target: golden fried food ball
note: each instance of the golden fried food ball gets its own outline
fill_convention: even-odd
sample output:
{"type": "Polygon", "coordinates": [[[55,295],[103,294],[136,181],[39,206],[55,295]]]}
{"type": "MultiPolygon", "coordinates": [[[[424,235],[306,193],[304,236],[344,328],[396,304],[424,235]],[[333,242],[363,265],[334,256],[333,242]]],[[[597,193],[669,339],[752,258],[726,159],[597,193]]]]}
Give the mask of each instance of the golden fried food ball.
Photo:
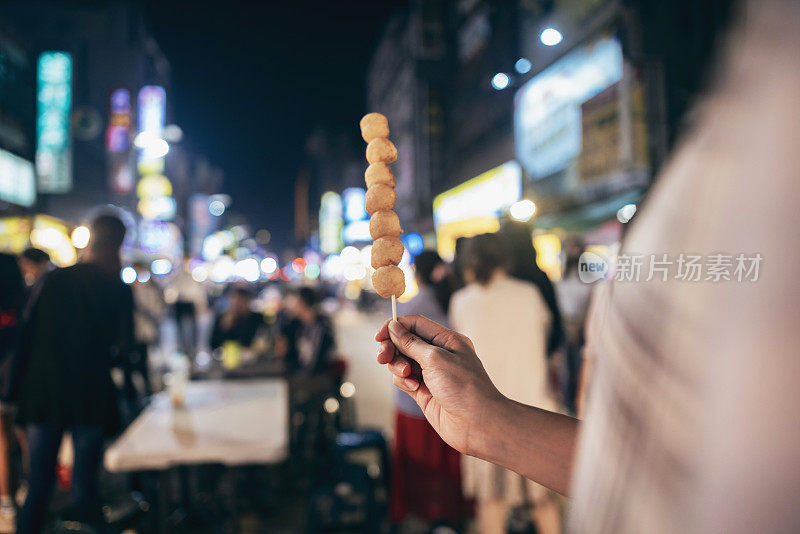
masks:
{"type": "Polygon", "coordinates": [[[394,265],[391,265],[378,268],[372,276],[372,282],[376,291],[381,297],[389,299],[393,296],[400,297],[405,291],[405,280],[403,271],[398,267],[394,265]]]}
{"type": "Polygon", "coordinates": [[[397,195],[393,188],[383,184],[378,184],[368,188],[366,195],[366,209],[369,214],[384,210],[389,211],[393,210],[397,199],[397,195]]]}
{"type": "Polygon", "coordinates": [[[383,115],[379,113],[369,113],[360,120],[360,126],[363,139],[368,143],[377,138],[387,138],[389,135],[389,127],[387,118],[383,115]]]}
{"type": "Polygon", "coordinates": [[[370,234],[373,240],[383,237],[391,236],[392,237],[397,237],[403,232],[397,215],[392,211],[377,211],[372,216],[370,220],[370,234]]]}
{"type": "Polygon", "coordinates": [[[393,187],[396,185],[393,173],[391,169],[386,164],[381,162],[377,162],[369,165],[365,172],[365,180],[368,188],[380,183],[393,187]]]}
{"type": "Polygon", "coordinates": [[[370,164],[378,162],[391,163],[397,160],[397,149],[391,141],[385,138],[375,138],[367,144],[366,155],[366,159],[370,164]]]}
{"type": "Polygon", "coordinates": [[[404,250],[403,245],[399,238],[393,237],[383,237],[375,240],[371,250],[371,264],[374,269],[390,265],[398,265],[402,257],[404,250]]]}

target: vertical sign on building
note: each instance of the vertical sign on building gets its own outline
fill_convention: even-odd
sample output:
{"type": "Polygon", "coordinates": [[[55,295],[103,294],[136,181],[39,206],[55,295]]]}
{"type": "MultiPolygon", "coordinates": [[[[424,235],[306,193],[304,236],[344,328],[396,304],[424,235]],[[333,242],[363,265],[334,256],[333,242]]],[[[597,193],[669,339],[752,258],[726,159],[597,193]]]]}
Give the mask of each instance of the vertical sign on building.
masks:
{"type": "Polygon", "coordinates": [[[144,86],[140,91],[138,97],[138,128],[140,132],[149,132],[156,136],[161,136],[165,125],[166,94],[164,88],[160,86],[144,86]]]}
{"type": "Polygon", "coordinates": [[[320,248],[323,253],[330,254],[339,252],[343,246],[341,233],[343,226],[343,210],[342,197],[335,192],[329,191],[322,194],[319,216],[319,227],[320,248]]]}
{"type": "Polygon", "coordinates": [[[128,194],[133,188],[135,178],[129,156],[131,121],[131,95],[129,90],[125,88],[118,88],[111,92],[108,125],[106,133],[106,147],[109,158],[109,182],[112,192],[119,194],[128,194]]]}
{"type": "Polygon", "coordinates": [[[72,175],[70,119],[72,100],[72,59],[69,53],[52,51],[42,53],[39,57],[37,69],[37,123],[36,170],[38,178],[39,191],[43,193],[66,193],[72,188],[72,175]]]}
{"type": "Polygon", "coordinates": [[[166,116],[166,93],[162,86],[143,86],[138,94],[137,124],[139,130],[133,142],[139,149],[137,166],[140,177],[137,193],[139,197],[138,210],[144,219],[167,221],[174,219],[176,211],[176,202],[172,195],[171,184],[163,174],[165,167],[165,157],[169,150],[169,145],[163,138],[166,116]],[[154,185],[164,184],[169,187],[150,187],[154,185]]]}
{"type": "Polygon", "coordinates": [[[110,99],[110,117],[106,137],[106,144],[108,152],[113,153],[118,153],[127,151],[129,147],[129,143],[131,119],[131,111],[130,92],[124,88],[118,88],[112,92],[110,99]]]}

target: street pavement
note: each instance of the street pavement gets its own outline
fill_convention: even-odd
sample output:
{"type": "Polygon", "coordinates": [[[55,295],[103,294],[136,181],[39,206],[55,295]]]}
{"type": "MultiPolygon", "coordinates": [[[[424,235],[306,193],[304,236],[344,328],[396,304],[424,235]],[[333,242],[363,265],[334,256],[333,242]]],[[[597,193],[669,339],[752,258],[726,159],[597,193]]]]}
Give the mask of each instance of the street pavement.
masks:
{"type": "Polygon", "coordinates": [[[354,402],[357,420],[360,427],[380,428],[389,440],[393,434],[393,419],[392,380],[388,371],[376,362],[378,345],[374,340],[374,336],[378,329],[390,314],[388,308],[379,312],[366,313],[344,308],[332,316],[336,330],[339,352],[348,362],[347,380],[355,386],[354,402]]]}

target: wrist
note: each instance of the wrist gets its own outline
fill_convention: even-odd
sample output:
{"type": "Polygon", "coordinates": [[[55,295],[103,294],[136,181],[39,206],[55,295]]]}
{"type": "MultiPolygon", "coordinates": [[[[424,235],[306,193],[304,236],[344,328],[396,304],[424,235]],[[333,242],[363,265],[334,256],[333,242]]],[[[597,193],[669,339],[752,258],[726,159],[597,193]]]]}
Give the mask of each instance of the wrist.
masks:
{"type": "Polygon", "coordinates": [[[507,432],[509,413],[513,408],[513,402],[498,391],[496,395],[483,403],[483,408],[472,426],[467,454],[490,462],[497,455],[498,435],[507,432]]]}

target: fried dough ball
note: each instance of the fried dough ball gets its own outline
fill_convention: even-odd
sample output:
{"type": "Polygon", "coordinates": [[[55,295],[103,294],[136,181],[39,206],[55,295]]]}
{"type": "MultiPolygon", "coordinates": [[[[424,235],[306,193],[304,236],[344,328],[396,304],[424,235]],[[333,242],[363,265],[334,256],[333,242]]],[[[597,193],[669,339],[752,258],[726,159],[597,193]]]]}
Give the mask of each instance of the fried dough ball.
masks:
{"type": "Polygon", "coordinates": [[[398,265],[402,257],[404,250],[402,242],[397,237],[383,237],[375,240],[371,250],[371,264],[374,269],[390,265],[398,265]]]}
{"type": "Polygon", "coordinates": [[[389,127],[387,118],[383,115],[379,113],[369,113],[360,120],[360,126],[363,139],[368,143],[377,138],[387,138],[389,135],[389,127]]]}
{"type": "Polygon", "coordinates": [[[373,240],[383,237],[397,237],[403,232],[397,215],[392,211],[377,211],[372,216],[370,220],[370,234],[373,240]]]}
{"type": "Polygon", "coordinates": [[[393,296],[400,297],[405,291],[405,280],[403,271],[398,267],[394,265],[391,265],[378,268],[372,276],[372,282],[376,291],[381,297],[389,299],[393,296]]]}
{"type": "Polygon", "coordinates": [[[378,162],[369,165],[365,172],[365,180],[368,188],[369,188],[377,184],[384,184],[390,187],[395,187],[396,184],[392,170],[384,163],[378,162]]]}
{"type": "Polygon", "coordinates": [[[393,188],[383,184],[378,184],[368,188],[366,195],[366,210],[370,215],[378,211],[390,211],[394,209],[397,195],[393,188]]]}
{"type": "Polygon", "coordinates": [[[366,159],[370,164],[378,162],[391,163],[397,160],[397,150],[394,144],[389,140],[385,138],[375,138],[367,144],[366,155],[366,159]]]}

